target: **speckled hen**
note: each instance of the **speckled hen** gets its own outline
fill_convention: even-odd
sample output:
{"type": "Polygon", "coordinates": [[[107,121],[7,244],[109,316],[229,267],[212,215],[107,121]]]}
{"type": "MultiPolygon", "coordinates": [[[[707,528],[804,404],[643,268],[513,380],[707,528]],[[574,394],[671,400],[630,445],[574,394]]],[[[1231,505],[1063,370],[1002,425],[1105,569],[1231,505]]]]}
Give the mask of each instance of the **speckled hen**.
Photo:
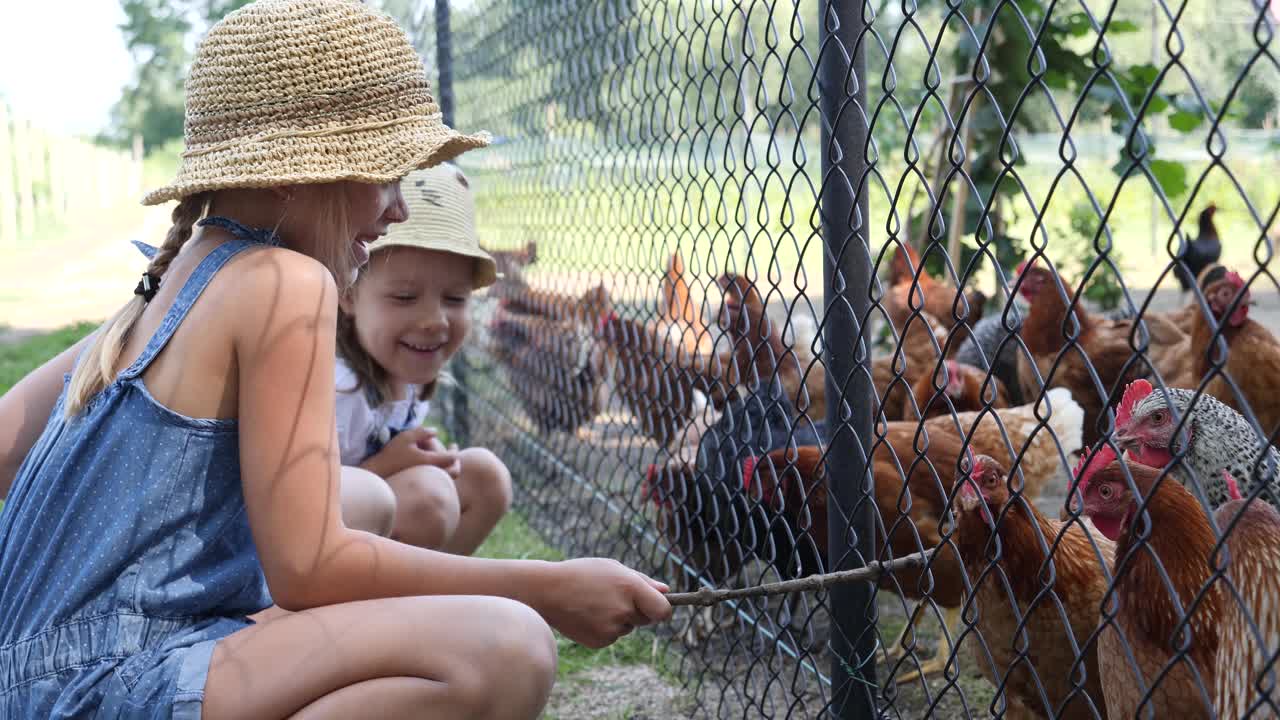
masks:
{"type": "Polygon", "coordinates": [[[1162,468],[1171,463],[1174,452],[1186,451],[1183,461],[1173,472],[1185,486],[1191,482],[1187,467],[1204,489],[1209,502],[1216,508],[1229,501],[1228,487],[1223,480],[1224,470],[1242,481],[1244,494],[1252,494],[1256,485],[1263,485],[1260,496],[1274,506],[1280,506],[1280,485],[1276,480],[1280,459],[1280,451],[1260,437],[1245,418],[1213,397],[1202,394],[1191,409],[1194,391],[1177,388],[1157,392],[1147,380],[1136,380],[1127,387],[1117,412],[1115,441],[1138,462],[1151,467],[1162,468]],[[1191,414],[1180,431],[1172,409],[1176,409],[1179,418],[1191,414]]]}

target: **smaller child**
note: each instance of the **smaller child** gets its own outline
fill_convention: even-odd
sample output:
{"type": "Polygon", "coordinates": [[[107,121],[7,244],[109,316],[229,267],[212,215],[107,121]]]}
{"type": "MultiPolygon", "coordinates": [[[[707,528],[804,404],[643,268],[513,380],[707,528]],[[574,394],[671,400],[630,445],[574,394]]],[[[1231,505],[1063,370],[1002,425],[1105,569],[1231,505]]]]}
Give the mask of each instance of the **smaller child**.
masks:
{"type": "Polygon", "coordinates": [[[465,340],[471,325],[469,300],[473,290],[491,285],[496,280],[495,261],[479,247],[474,228],[474,203],[467,179],[456,167],[446,164],[409,174],[402,184],[410,219],[370,246],[371,257],[341,301],[337,335],[336,412],[341,463],[359,470],[343,473],[342,501],[344,524],[425,548],[469,556],[478,547],[508,509],[511,499],[511,476],[502,462],[488,449],[445,447],[434,430],[422,426],[441,372],[465,340]]]}

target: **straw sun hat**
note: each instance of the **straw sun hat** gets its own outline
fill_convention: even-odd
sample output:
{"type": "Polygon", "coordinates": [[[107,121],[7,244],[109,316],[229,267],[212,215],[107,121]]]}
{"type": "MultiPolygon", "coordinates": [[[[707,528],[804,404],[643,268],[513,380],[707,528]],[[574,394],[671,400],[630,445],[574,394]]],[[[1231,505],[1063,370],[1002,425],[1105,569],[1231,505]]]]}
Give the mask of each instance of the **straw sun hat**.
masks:
{"type": "Polygon", "coordinates": [[[357,0],[259,0],[230,14],[210,30],[197,52],[186,82],[185,149],[177,175],[168,185],[145,195],[144,204],[153,205],[214,189],[264,187],[349,180],[373,183],[393,182],[414,169],[428,167],[489,143],[487,135],[462,135],[444,125],[426,79],[422,63],[402,29],[391,18],[364,6],[357,0]]]}
{"type": "Polygon", "coordinates": [[[492,257],[480,247],[475,229],[474,199],[468,181],[463,173],[452,164],[443,164],[432,168],[413,172],[402,181],[401,187],[409,214],[407,222],[391,226],[389,233],[369,246],[370,253],[389,247],[410,247],[447,252],[475,259],[474,287],[478,289],[492,285],[496,280],[496,266],[492,257]]]}

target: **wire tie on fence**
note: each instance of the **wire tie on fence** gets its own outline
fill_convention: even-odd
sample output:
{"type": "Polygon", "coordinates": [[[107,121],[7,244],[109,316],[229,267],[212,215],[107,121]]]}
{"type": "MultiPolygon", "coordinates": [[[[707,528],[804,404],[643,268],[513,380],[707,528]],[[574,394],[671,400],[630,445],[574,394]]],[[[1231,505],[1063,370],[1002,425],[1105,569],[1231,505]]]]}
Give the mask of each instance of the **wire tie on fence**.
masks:
{"type": "Polygon", "coordinates": [[[671,606],[709,606],[731,600],[789,594],[800,592],[818,591],[834,585],[854,582],[878,580],[884,574],[923,564],[936,552],[936,547],[924,551],[898,558],[886,563],[877,561],[856,569],[813,575],[797,579],[742,588],[724,589],[704,588],[690,593],[668,593],[666,597],[671,606]]]}

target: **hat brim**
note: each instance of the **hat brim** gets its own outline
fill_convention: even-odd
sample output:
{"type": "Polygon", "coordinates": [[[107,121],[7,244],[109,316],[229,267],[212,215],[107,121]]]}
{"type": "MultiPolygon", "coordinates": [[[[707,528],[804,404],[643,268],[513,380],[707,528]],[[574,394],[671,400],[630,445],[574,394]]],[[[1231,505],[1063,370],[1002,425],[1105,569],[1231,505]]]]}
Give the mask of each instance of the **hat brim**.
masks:
{"type": "Polygon", "coordinates": [[[241,143],[211,151],[184,154],[177,176],[170,184],[146,194],[143,205],[156,205],[206,191],[237,188],[261,188],[346,181],[380,184],[397,181],[414,170],[430,167],[453,159],[467,151],[489,145],[488,133],[465,135],[446,127],[430,115],[386,127],[353,129],[336,128],[322,133],[313,132],[266,139],[247,139],[241,143]]]}
{"type": "Polygon", "coordinates": [[[479,248],[473,248],[460,244],[432,242],[425,242],[416,238],[408,239],[389,236],[379,240],[369,247],[371,254],[385,249],[398,248],[408,248],[447,253],[472,258],[476,261],[473,279],[473,288],[479,290],[490,286],[497,282],[496,263],[490,254],[479,248]]]}

